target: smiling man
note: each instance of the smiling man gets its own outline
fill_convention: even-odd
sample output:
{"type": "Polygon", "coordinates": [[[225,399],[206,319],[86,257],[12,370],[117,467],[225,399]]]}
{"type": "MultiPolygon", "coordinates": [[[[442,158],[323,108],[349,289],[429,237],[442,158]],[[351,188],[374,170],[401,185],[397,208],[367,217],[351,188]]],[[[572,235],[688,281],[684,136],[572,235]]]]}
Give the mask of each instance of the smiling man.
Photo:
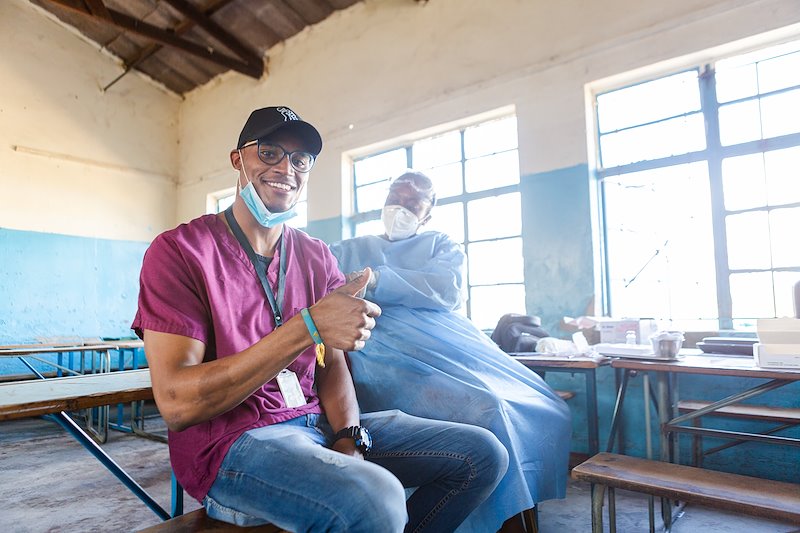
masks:
{"type": "Polygon", "coordinates": [[[354,295],[361,293],[370,277],[369,269],[347,284],[326,244],[284,224],[291,216],[323,144],[317,129],[286,107],[267,107],[251,113],[229,158],[238,175],[236,200],[223,214],[205,215],[156,237],[145,255],[140,280],[139,308],[132,327],[144,340],[156,403],[169,429],[170,458],[176,476],[189,494],[203,503],[210,517],[241,525],[274,524],[290,531],[452,531],[492,492],[507,468],[508,454],[491,432],[473,426],[426,420],[395,411],[360,414],[343,351],[362,349],[381,311],[377,305],[354,295]],[[419,487],[406,503],[403,487],[419,487]]]}

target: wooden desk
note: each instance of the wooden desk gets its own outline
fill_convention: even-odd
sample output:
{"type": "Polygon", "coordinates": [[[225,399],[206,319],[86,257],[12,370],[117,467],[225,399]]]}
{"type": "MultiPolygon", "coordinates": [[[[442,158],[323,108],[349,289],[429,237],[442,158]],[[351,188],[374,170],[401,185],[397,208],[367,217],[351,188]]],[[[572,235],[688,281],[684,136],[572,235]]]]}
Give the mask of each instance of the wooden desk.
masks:
{"type": "MultiPolygon", "coordinates": [[[[673,455],[671,435],[676,432],[695,433],[716,437],[800,446],[800,439],[742,432],[735,432],[682,426],[682,424],[735,403],[758,396],[796,381],[800,381],[800,369],[770,369],[757,367],[753,359],[748,357],[732,357],[713,355],[700,355],[693,352],[688,352],[675,361],[642,360],[619,358],[612,361],[611,366],[616,369],[622,369],[625,373],[620,388],[627,386],[627,378],[632,371],[656,372],[658,390],[655,399],[661,429],[661,460],[673,460],[673,455]],[[763,378],[769,381],[712,403],[703,408],[681,416],[675,416],[672,380],[672,375],[695,374],[752,378],[763,378]]],[[[615,406],[615,417],[619,414],[615,406]]],[[[625,390],[621,390],[623,399],[625,390]]]]}
{"type": "Polygon", "coordinates": [[[0,384],[0,421],[26,417],[46,415],[60,425],[94,456],[130,490],[164,521],[171,516],[79,426],[73,421],[65,411],[75,409],[107,405],[124,401],[135,401],[153,398],[149,369],[142,370],[85,375],[4,383],[0,384]]]}
{"type": "MultiPolygon", "coordinates": [[[[800,439],[773,435],[695,427],[687,427],[682,424],[744,400],[752,398],[800,380],[800,370],[778,369],[769,369],[757,367],[753,358],[715,355],[703,355],[697,350],[683,350],[676,361],[643,360],[628,358],[615,358],[611,363],[612,368],[619,369],[623,372],[613,416],[611,434],[607,451],[611,451],[629,377],[637,372],[652,372],[656,374],[657,388],[655,395],[645,384],[645,394],[653,399],[657,409],[660,430],[660,457],[662,461],[675,462],[674,438],[678,432],[699,434],[728,439],[752,441],[795,446],[800,446],[800,439]],[[762,378],[768,381],[727,397],[687,414],[676,416],[676,399],[674,394],[673,379],[682,374],[725,376],[752,378],[762,378]]],[[[671,510],[668,502],[662,501],[662,513],[665,525],[671,523],[671,510]]],[[[650,441],[650,424],[646,423],[645,433],[648,444],[650,441]]],[[[650,410],[645,402],[646,416],[650,410]]],[[[648,458],[651,453],[648,445],[648,458]]]]}
{"type": "Polygon", "coordinates": [[[111,400],[121,402],[129,402],[153,398],[149,370],[95,374],[0,384],[0,421],[51,414],[62,411],[72,411],[105,405],[111,400]]]}
{"type": "Polygon", "coordinates": [[[571,357],[534,353],[510,353],[512,357],[527,367],[543,376],[547,371],[575,373],[583,374],[586,392],[586,401],[588,432],[588,452],[591,457],[599,452],[599,431],[596,384],[596,369],[601,366],[610,364],[610,359],[603,357],[577,356],[571,357]]]}

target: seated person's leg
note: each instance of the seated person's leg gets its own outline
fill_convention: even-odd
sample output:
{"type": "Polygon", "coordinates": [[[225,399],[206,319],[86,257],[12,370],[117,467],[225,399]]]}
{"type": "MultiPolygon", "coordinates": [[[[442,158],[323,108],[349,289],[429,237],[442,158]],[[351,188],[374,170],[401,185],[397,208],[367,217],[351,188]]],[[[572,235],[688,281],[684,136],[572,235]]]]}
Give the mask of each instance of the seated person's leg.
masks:
{"type": "Polygon", "coordinates": [[[406,531],[452,531],[482,502],[490,495],[504,475],[508,465],[508,452],[491,432],[476,426],[419,418],[395,410],[363,414],[360,421],[373,435],[373,448],[366,459],[389,469],[407,487],[419,487],[408,500],[409,521],[406,531]]]}
{"type": "MultiPolygon", "coordinates": [[[[269,522],[291,531],[402,532],[407,519],[403,487],[391,473],[371,463],[326,448],[327,439],[318,427],[308,427],[305,416],[284,423],[251,430],[242,435],[230,449],[204,504],[210,517],[240,525],[254,525],[269,522]]],[[[314,421],[318,415],[309,415],[314,421]]]]}

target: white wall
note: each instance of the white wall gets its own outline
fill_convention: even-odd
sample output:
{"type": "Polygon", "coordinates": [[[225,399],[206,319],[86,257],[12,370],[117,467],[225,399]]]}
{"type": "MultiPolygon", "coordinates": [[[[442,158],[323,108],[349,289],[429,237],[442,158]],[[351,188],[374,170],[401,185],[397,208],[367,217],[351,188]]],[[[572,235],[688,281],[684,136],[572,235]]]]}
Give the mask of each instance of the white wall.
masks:
{"type": "Polygon", "coordinates": [[[341,185],[342,153],[359,147],[511,104],[518,113],[522,175],[587,163],[585,83],[800,22],[800,3],[796,0],[683,0],[677,3],[652,0],[561,0],[555,3],[529,0],[430,0],[426,5],[406,0],[364,0],[269,51],[269,74],[258,82],[233,73],[189,94],[181,109],[180,131],[181,149],[177,220],[185,220],[202,213],[207,193],[230,186],[235,181],[227,157],[250,110],[267,105],[289,105],[320,129],[326,143],[309,184],[310,220],[320,220],[349,213],[349,187],[341,185]]]}
{"type": "Polygon", "coordinates": [[[122,72],[119,63],[25,0],[3,0],[0,4],[0,176],[0,227],[5,228],[115,239],[148,241],[161,231],[174,225],[178,169],[177,146],[177,122],[180,99],[136,74],[129,74],[105,93],[100,89],[122,72]]]}

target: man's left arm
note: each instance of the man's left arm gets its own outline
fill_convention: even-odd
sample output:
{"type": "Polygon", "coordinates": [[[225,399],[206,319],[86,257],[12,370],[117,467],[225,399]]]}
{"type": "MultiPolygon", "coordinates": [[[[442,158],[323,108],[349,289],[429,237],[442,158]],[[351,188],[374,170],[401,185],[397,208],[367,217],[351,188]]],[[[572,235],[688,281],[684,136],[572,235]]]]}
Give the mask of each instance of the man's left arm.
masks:
{"type": "MultiPolygon", "coordinates": [[[[345,359],[343,350],[326,348],[325,367],[317,367],[316,372],[317,392],[322,406],[334,434],[342,429],[360,424],[360,414],[352,378],[345,359]]],[[[333,443],[332,449],[353,456],[362,457],[361,453],[356,447],[353,439],[344,438],[333,443]]]]}

